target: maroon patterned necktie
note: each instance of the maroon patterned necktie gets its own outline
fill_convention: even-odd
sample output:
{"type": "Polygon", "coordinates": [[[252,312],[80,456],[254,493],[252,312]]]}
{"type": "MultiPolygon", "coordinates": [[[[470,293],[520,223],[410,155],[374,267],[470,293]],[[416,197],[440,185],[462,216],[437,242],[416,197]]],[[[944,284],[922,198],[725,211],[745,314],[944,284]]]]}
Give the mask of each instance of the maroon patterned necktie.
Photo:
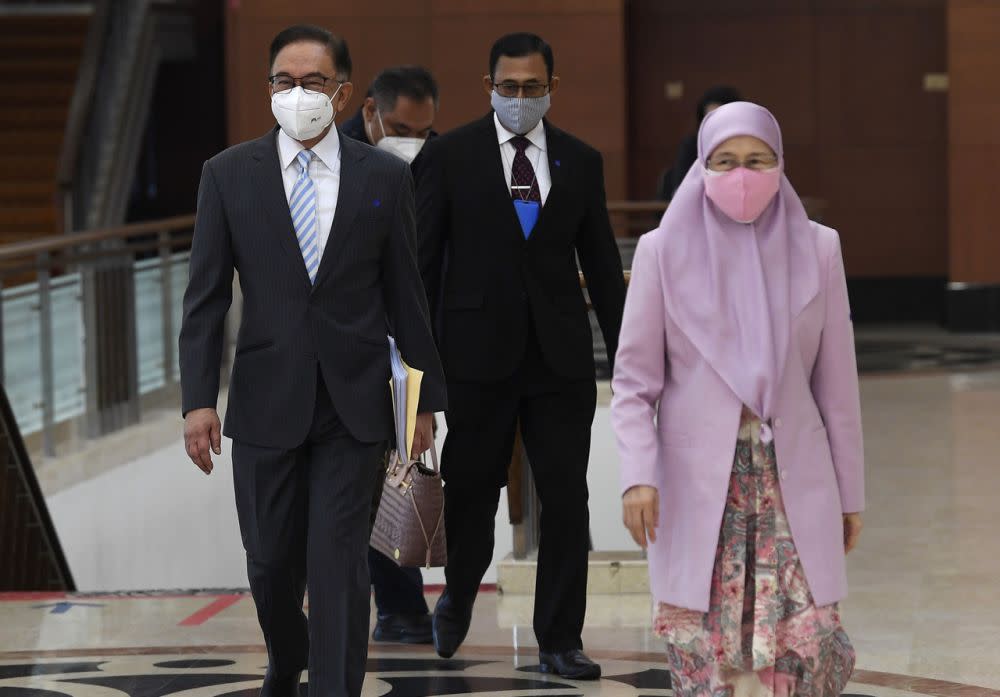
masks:
{"type": "Polygon", "coordinates": [[[511,190],[512,199],[519,200],[541,202],[540,191],[533,167],[529,159],[526,155],[526,150],[531,144],[530,140],[522,135],[517,135],[510,141],[517,151],[512,163],[511,190]]]}

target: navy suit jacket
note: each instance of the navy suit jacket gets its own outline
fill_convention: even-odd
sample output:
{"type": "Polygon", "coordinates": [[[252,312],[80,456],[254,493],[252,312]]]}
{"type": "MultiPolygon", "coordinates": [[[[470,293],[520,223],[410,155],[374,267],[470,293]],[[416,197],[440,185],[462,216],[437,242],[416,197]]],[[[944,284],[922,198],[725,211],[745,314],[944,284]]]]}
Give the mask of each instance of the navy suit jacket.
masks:
{"type": "Polygon", "coordinates": [[[341,136],[341,180],[336,215],[314,285],[309,281],[290,216],[278,158],[275,128],[263,137],[231,147],[205,163],[202,174],[179,348],[183,411],[217,405],[225,314],[230,306],[233,272],[238,270],[243,297],[243,310],[231,380],[224,433],[231,438],[263,447],[293,448],[304,442],[312,421],[319,374],[344,425],[355,438],[366,443],[393,439],[389,384],[388,329],[390,325],[406,362],[424,372],[420,412],[446,409],[446,387],[429,322],[428,306],[417,265],[413,184],[409,168],[399,158],[341,136]]]}

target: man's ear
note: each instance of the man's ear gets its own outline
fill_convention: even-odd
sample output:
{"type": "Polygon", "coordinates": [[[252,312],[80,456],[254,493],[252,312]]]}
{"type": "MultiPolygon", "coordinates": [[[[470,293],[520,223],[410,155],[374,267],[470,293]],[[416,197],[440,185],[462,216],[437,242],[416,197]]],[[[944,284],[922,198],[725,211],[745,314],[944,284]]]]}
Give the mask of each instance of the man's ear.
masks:
{"type": "Polygon", "coordinates": [[[377,107],[374,98],[369,96],[365,98],[362,107],[365,119],[368,120],[375,118],[377,107]]]}
{"type": "Polygon", "coordinates": [[[353,94],[354,87],[352,83],[346,82],[341,85],[339,98],[336,104],[334,105],[337,113],[341,112],[345,109],[353,94]]]}
{"type": "Polygon", "coordinates": [[[557,76],[553,76],[550,80],[549,94],[552,94],[556,92],[559,86],[560,82],[560,78],[557,76]]]}
{"type": "Polygon", "coordinates": [[[485,75],[483,78],[483,84],[484,90],[487,95],[491,95],[493,91],[493,81],[489,75],[485,75]]]}

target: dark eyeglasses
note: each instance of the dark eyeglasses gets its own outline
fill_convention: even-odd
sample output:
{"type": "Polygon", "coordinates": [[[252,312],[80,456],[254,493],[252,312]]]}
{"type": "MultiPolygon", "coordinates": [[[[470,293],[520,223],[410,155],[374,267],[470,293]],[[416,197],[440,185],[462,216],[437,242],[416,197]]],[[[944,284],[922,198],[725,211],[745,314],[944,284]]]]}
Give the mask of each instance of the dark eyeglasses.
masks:
{"type": "Polygon", "coordinates": [[[273,92],[278,93],[289,91],[297,85],[310,92],[320,92],[324,90],[327,83],[331,81],[335,82],[339,85],[343,85],[344,81],[339,80],[334,77],[327,77],[320,74],[314,74],[299,78],[295,78],[287,74],[281,73],[267,77],[273,92]]]}
{"type": "Polygon", "coordinates": [[[503,97],[513,98],[521,96],[528,98],[539,98],[545,96],[548,92],[550,88],[550,83],[531,83],[523,84],[511,81],[505,81],[500,83],[493,83],[494,90],[503,97]]]}

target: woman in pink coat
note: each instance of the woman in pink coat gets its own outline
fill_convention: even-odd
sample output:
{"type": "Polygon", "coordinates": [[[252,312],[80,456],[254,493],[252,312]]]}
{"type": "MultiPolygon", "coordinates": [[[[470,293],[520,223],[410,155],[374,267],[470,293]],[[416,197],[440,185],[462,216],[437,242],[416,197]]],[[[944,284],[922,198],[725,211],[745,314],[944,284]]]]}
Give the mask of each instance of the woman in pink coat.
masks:
{"type": "Polygon", "coordinates": [[[840,623],[837,604],[847,593],[845,555],[859,538],[864,500],[863,451],[857,374],[845,276],[837,232],[809,221],[798,197],[785,175],[780,128],[771,113],[758,105],[740,102],[723,106],[706,117],[698,135],[699,157],[677,192],[658,229],[643,236],[636,250],[616,361],[612,416],[621,455],[624,520],[638,544],[647,548],[655,605],[654,630],[666,640],[674,690],[679,697],[722,695],[784,695],[823,697],[839,695],[853,671],[854,651],[840,623]]]}

